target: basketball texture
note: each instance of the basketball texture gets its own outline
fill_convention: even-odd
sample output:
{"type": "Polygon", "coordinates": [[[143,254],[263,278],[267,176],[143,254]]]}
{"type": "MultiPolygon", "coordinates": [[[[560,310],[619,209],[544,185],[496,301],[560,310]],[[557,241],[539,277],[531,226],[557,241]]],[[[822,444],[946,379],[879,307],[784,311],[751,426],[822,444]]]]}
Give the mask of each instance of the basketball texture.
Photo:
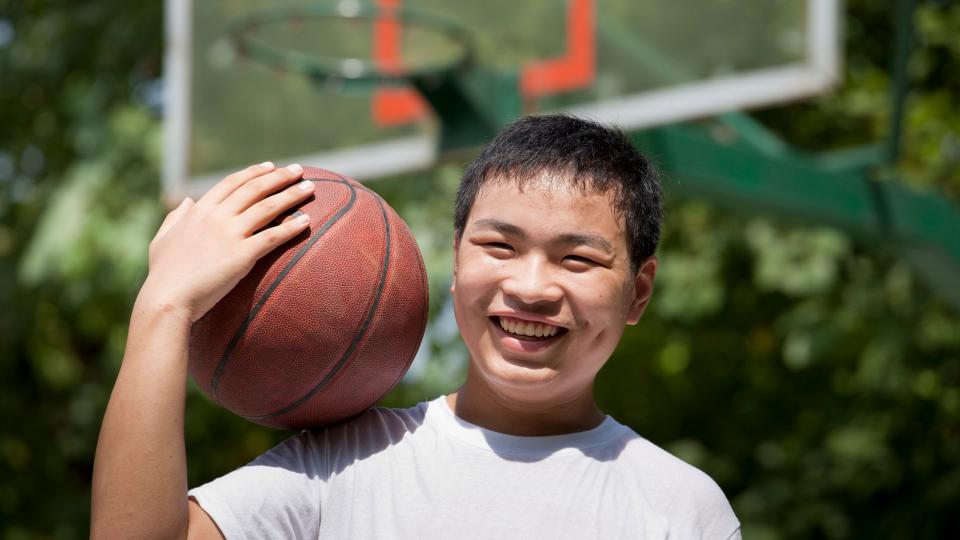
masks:
{"type": "Polygon", "coordinates": [[[191,376],[209,397],[234,413],[262,425],[292,429],[320,426],[345,419],[371,407],[401,379],[416,353],[425,330],[428,308],[428,290],[425,269],[417,244],[405,223],[379,196],[356,181],[322,169],[304,167],[303,178],[314,183],[314,196],[286,215],[285,220],[305,211],[311,218],[310,229],[263,258],[242,281],[192,328],[189,364],[191,376]]]}

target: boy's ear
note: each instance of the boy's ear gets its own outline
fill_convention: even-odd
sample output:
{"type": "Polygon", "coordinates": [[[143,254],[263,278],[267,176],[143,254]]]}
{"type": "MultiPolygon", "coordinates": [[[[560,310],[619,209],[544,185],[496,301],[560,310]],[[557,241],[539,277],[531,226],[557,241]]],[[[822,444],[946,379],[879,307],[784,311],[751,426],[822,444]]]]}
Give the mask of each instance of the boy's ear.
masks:
{"type": "Polygon", "coordinates": [[[453,245],[454,249],[453,257],[454,255],[453,264],[453,273],[450,290],[451,294],[454,293],[455,289],[458,266],[458,254],[460,242],[460,232],[455,230],[453,245]]]}
{"type": "Polygon", "coordinates": [[[655,275],[658,265],[658,261],[655,256],[651,256],[642,263],[636,277],[634,288],[634,297],[631,302],[627,319],[627,324],[633,325],[637,324],[645,309],[652,295],[655,275]]]}

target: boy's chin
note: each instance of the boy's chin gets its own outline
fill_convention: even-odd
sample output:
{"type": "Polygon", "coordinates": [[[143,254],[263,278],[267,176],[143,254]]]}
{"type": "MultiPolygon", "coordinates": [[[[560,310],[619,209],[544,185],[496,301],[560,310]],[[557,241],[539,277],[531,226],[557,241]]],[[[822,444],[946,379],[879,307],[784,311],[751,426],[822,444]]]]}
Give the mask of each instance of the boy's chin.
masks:
{"type": "Polygon", "coordinates": [[[520,402],[533,403],[550,400],[558,391],[558,372],[548,365],[514,359],[499,357],[486,366],[482,366],[478,369],[483,373],[484,382],[494,393],[501,397],[520,402]]]}

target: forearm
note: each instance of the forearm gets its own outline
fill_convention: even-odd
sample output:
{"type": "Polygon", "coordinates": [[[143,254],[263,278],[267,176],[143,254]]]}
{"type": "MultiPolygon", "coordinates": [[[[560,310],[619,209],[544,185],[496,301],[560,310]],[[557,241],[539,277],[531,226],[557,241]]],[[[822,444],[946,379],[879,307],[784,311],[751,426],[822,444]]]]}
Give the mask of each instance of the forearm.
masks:
{"type": "MultiPolygon", "coordinates": [[[[95,456],[91,516],[91,535],[95,538],[186,538],[189,525],[184,431],[185,395],[191,322],[203,316],[251,270],[258,259],[310,228],[309,215],[276,223],[279,216],[315,193],[312,182],[290,185],[302,177],[303,168],[295,164],[279,170],[269,161],[225,177],[196,202],[188,198],[166,216],[149,248],[149,273],[134,308],[123,362],[106,411],[95,456]]],[[[219,536],[210,518],[205,518],[209,536],[219,536]]]]}
{"type": "Polygon", "coordinates": [[[97,446],[93,476],[91,534],[92,538],[174,538],[186,536],[188,516],[186,466],[184,435],[185,396],[190,324],[189,316],[139,298],[132,314],[127,346],[121,368],[107,407],[97,446]]]}

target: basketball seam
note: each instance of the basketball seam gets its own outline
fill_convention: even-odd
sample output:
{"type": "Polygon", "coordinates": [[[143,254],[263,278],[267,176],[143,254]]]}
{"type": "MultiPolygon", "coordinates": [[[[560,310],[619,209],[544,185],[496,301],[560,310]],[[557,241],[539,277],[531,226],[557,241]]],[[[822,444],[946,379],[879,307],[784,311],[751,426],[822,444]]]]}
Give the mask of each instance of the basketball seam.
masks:
{"type": "Polygon", "coordinates": [[[329,181],[345,184],[350,191],[350,197],[346,204],[326,221],[299,251],[289,261],[258,300],[234,335],[228,343],[214,372],[211,384],[211,393],[215,401],[222,403],[219,398],[219,387],[220,379],[235,347],[270,296],[286,276],[314,244],[348,211],[353,207],[356,199],[356,189],[348,182],[338,182],[334,180],[329,181]]]}
{"type": "MultiPolygon", "coordinates": [[[[429,292],[427,274],[422,258],[417,257],[417,264],[421,284],[422,296],[422,305],[426,307],[422,312],[421,318],[419,322],[419,331],[421,338],[417,343],[417,350],[422,342],[422,336],[425,331],[428,319],[429,311],[429,292]]],[[[388,385],[388,392],[394,388],[402,379],[404,375],[415,358],[415,354],[410,356],[404,369],[400,371],[396,378],[388,385]]],[[[380,201],[385,201],[378,193],[362,185],[356,186],[376,197],[380,201]]],[[[331,173],[342,179],[347,180],[345,177],[336,173],[331,173]]]]}
{"type": "Polygon", "coordinates": [[[390,266],[391,246],[391,228],[382,198],[371,192],[375,197],[383,219],[385,230],[385,244],[384,261],[378,285],[372,302],[365,318],[358,332],[333,368],[324,376],[322,380],[304,395],[293,402],[276,411],[263,415],[243,415],[246,419],[255,420],[263,420],[273,418],[291,411],[308,401],[318,392],[324,388],[343,368],[351,358],[355,350],[366,334],[370,324],[380,304],[390,266]]]}
{"type": "Polygon", "coordinates": [[[397,376],[387,388],[387,392],[391,391],[402,379],[415,359],[416,353],[422,343],[424,332],[425,334],[429,311],[429,291],[426,270],[424,265],[422,259],[418,258],[418,267],[420,271],[421,288],[423,291],[422,299],[424,308],[422,311],[419,328],[420,338],[417,342],[413,353],[409,358],[404,369],[400,370],[397,376]]]}

